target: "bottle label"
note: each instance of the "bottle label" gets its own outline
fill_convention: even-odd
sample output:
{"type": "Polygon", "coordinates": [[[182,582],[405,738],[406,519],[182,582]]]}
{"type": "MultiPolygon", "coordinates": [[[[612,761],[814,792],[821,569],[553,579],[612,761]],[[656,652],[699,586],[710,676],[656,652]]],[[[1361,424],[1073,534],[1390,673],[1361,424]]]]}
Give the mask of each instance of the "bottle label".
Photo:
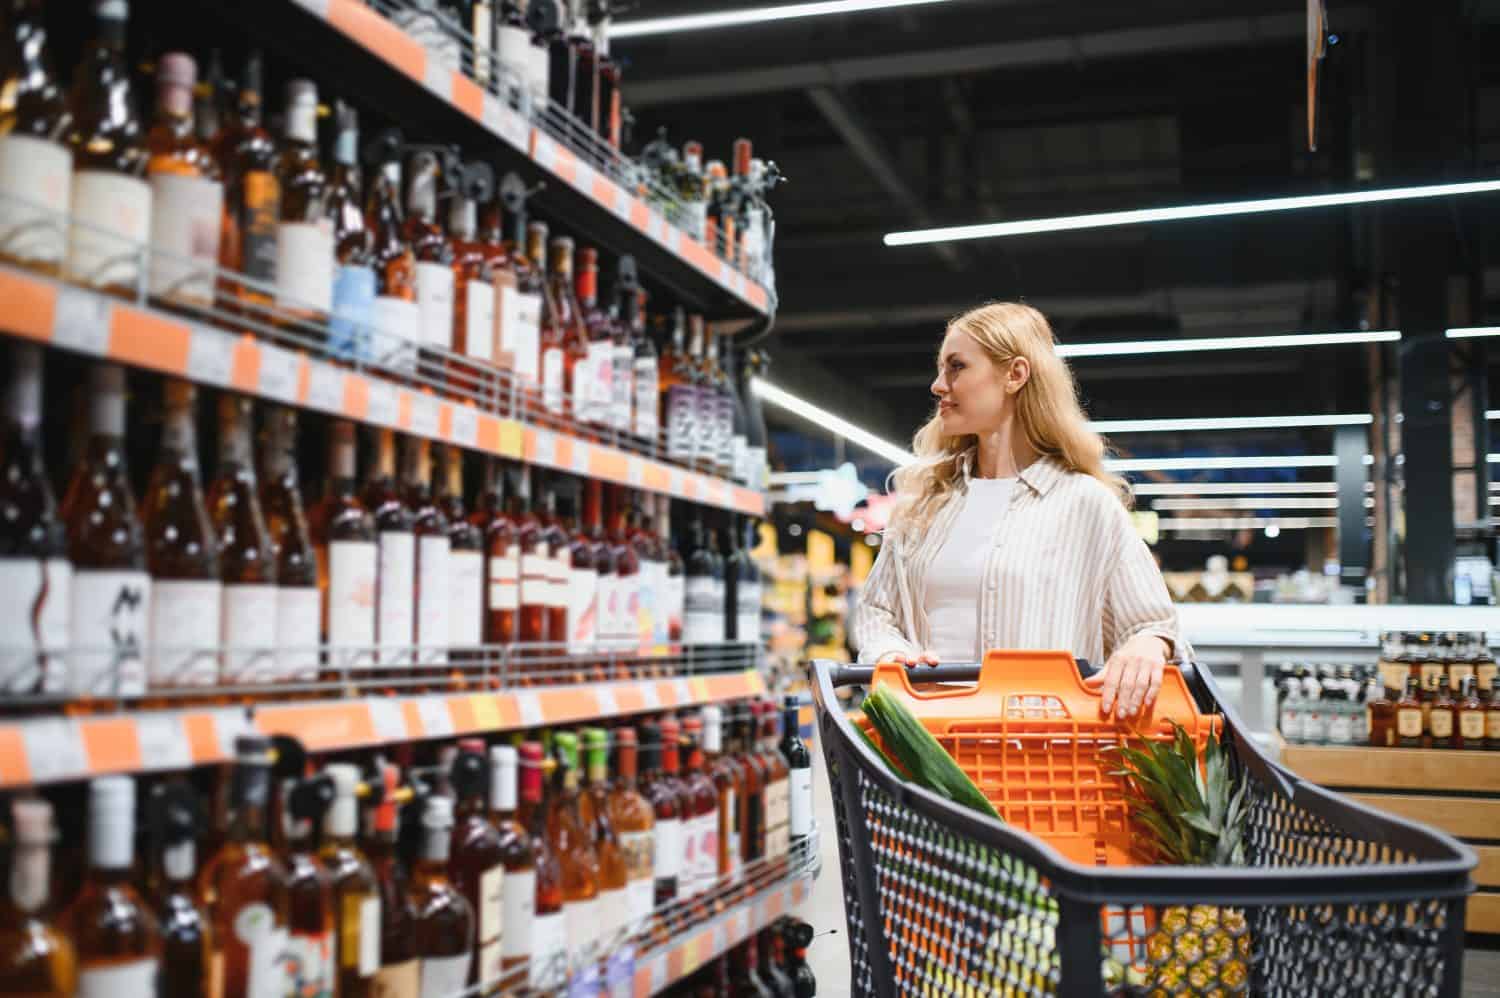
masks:
{"type": "Polygon", "coordinates": [[[524,27],[514,26],[502,23],[497,30],[497,45],[499,61],[509,75],[525,79],[531,53],[530,34],[524,27]]]}
{"type": "Polygon", "coordinates": [[[379,295],[374,299],[372,311],[373,340],[371,349],[374,361],[404,373],[415,373],[417,356],[416,348],[422,334],[420,310],[415,302],[387,295],[379,295]]]}
{"type": "Polygon", "coordinates": [[[151,218],[151,187],[143,180],[106,170],[78,170],[73,176],[71,191],[71,224],[66,269],[71,278],[83,284],[99,287],[112,285],[135,286],[141,276],[141,250],[147,243],[151,218]]]}
{"type": "Polygon", "coordinates": [[[281,222],[277,230],[277,289],[276,304],[277,308],[299,313],[313,312],[326,316],[332,309],[333,274],[335,255],[332,226],[328,219],[315,222],[281,222]]]}
{"type": "Polygon", "coordinates": [[[535,918],[536,875],[534,869],[508,873],[504,877],[502,886],[503,906],[501,921],[501,949],[504,959],[511,960],[529,957],[533,951],[533,929],[535,918]]]}
{"type": "Polygon", "coordinates": [[[654,860],[654,875],[658,881],[678,877],[681,872],[685,846],[681,819],[657,820],[654,860]]]}
{"type": "Polygon", "coordinates": [[[731,792],[721,798],[720,815],[720,833],[721,847],[728,862],[723,871],[728,875],[729,883],[736,884],[742,880],[742,867],[743,845],[741,834],[740,800],[738,794],[731,792]]]}
{"type": "Polygon", "coordinates": [[[169,173],[158,173],[151,177],[152,200],[151,233],[152,257],[149,276],[149,290],[151,294],[205,306],[212,305],[223,208],[223,186],[217,180],[169,173]]]}
{"type": "Polygon", "coordinates": [[[547,106],[550,89],[550,61],[547,46],[531,44],[529,48],[528,71],[527,77],[530,87],[532,101],[536,108],[536,114],[540,116],[547,106]]]}
{"type": "Polygon", "coordinates": [[[0,634],[7,635],[6,643],[11,647],[0,653],[0,692],[14,693],[61,692],[68,635],[68,600],[72,574],[71,565],[65,559],[8,558],[0,558],[0,592],[6,595],[0,602],[0,634]]]}
{"type": "Polygon", "coordinates": [[[1478,665],[1475,671],[1477,687],[1482,694],[1490,693],[1493,689],[1497,671],[1497,664],[1493,662],[1483,662],[1478,665]]]}
{"type": "Polygon", "coordinates": [[[586,376],[580,377],[575,372],[575,385],[580,394],[580,418],[586,421],[604,425],[613,425],[613,400],[615,380],[613,365],[613,344],[607,340],[590,342],[588,348],[586,376]]]}
{"type": "Polygon", "coordinates": [[[719,846],[719,819],[718,808],[716,808],[694,820],[698,823],[697,835],[698,839],[697,852],[698,875],[697,879],[699,892],[709,890],[717,881],[720,873],[719,864],[720,853],[719,846]]]}
{"type": "Polygon", "coordinates": [[[1430,712],[1429,721],[1432,737],[1436,739],[1447,739],[1452,737],[1453,731],[1453,711],[1449,709],[1435,709],[1430,712]]]}
{"type": "Polygon", "coordinates": [[[622,432],[629,433],[632,428],[632,405],[635,392],[633,383],[634,351],[630,345],[616,343],[613,348],[613,368],[611,390],[611,425],[622,432]]]}
{"type": "Polygon", "coordinates": [[[465,990],[473,954],[466,952],[454,956],[428,957],[421,959],[420,998],[452,998],[465,990]]]}
{"type": "Polygon", "coordinates": [[[1279,728],[1283,737],[1290,741],[1301,741],[1305,735],[1302,713],[1289,704],[1284,704],[1280,712],[1279,728]]]}
{"type": "Polygon", "coordinates": [[[1423,731],[1423,722],[1421,710],[1417,708],[1403,708],[1397,711],[1397,731],[1399,736],[1405,738],[1421,738],[1423,731]]]}
{"type": "Polygon", "coordinates": [[[495,970],[499,969],[504,919],[505,892],[505,871],[503,866],[498,864],[481,874],[477,909],[481,975],[487,980],[495,979],[493,975],[485,977],[485,964],[493,963],[495,970]]]}
{"type": "Polygon", "coordinates": [[[270,906],[262,903],[251,903],[240,909],[231,920],[230,927],[234,942],[245,948],[247,972],[245,998],[283,998],[289,991],[289,968],[285,957],[289,942],[288,933],[284,926],[277,924],[276,917],[270,906]]]}
{"type": "Polygon", "coordinates": [[[665,588],[666,598],[666,610],[669,638],[681,639],[685,629],[685,579],[683,575],[672,576],[669,569],[665,588]]]}
{"type": "Polygon", "coordinates": [[[74,572],[69,612],[67,686],[69,694],[90,696],[137,695],[146,691],[146,677],[143,652],[147,631],[151,581],[144,571],[96,570],[81,569],[74,572]]]}
{"type": "Polygon", "coordinates": [[[157,985],[158,963],[157,959],[143,959],[127,963],[80,969],[77,982],[76,998],[155,998],[157,985]]]}
{"type": "Polygon", "coordinates": [[[633,435],[654,442],[658,431],[657,393],[658,389],[658,360],[654,355],[633,359],[634,384],[633,435]]]}
{"type": "Polygon", "coordinates": [[[618,838],[627,873],[627,912],[628,924],[633,926],[641,924],[650,914],[654,906],[655,836],[652,830],[619,833],[618,838]]]}
{"type": "Polygon", "coordinates": [[[450,588],[449,597],[450,646],[457,648],[473,648],[483,643],[483,557],[479,551],[455,550],[449,553],[450,588]]]}
{"type": "Polygon", "coordinates": [[[1487,740],[1495,742],[1500,742],[1500,711],[1490,709],[1486,711],[1486,736],[1487,740]]]}
{"type": "Polygon", "coordinates": [[[766,854],[771,857],[778,857],[785,854],[789,847],[789,780],[784,777],[769,782],[766,789],[766,823],[767,837],[766,854]]]}
{"type": "Polygon", "coordinates": [[[683,642],[689,644],[713,643],[723,640],[723,608],[714,579],[708,576],[696,576],[687,579],[685,589],[685,604],[683,642]]]}
{"type": "Polygon", "coordinates": [[[332,541],[328,547],[329,571],[328,624],[331,664],[345,669],[367,669],[373,666],[372,649],[376,641],[377,544],[366,541],[332,541]]]}
{"type": "Polygon", "coordinates": [[[612,572],[601,574],[598,578],[598,612],[599,616],[596,637],[601,645],[613,645],[619,632],[619,578],[612,572]]]}
{"type": "Polygon", "coordinates": [[[63,143],[12,133],[0,137],[0,254],[28,263],[61,264],[65,251],[64,225],[69,209],[73,169],[70,151],[63,143]]]}
{"type": "Polygon", "coordinates": [[[371,340],[376,289],[376,275],[368,265],[346,265],[337,266],[333,276],[329,348],[336,358],[346,360],[370,360],[372,356],[371,340]]]}
{"type": "Polygon", "coordinates": [[[495,292],[492,286],[476,279],[471,279],[466,283],[465,300],[465,352],[467,356],[487,363],[493,361],[495,345],[495,292]]]}
{"type": "MultiPolygon", "coordinates": [[[[563,987],[567,973],[567,953],[568,927],[564,912],[560,911],[549,914],[536,915],[531,924],[531,939],[529,981],[531,988],[546,990],[563,987]]],[[[590,938],[586,935],[580,938],[590,938]]]]}
{"type": "Polygon", "coordinates": [[[1460,714],[1459,726],[1462,737],[1467,741],[1477,741],[1485,738],[1485,711],[1465,711],[1460,714]]]}
{"type": "Polygon", "coordinates": [[[494,610],[515,610],[519,608],[520,560],[519,547],[511,546],[503,556],[490,556],[489,561],[489,609],[494,610]]]}
{"type": "Polygon", "coordinates": [[[332,998],[335,992],[334,939],[331,932],[316,934],[292,933],[289,937],[285,959],[290,994],[302,998],[332,998]]]}
{"type": "Polygon", "coordinates": [[[411,533],[385,531],[378,536],[378,559],[377,636],[380,647],[380,665],[398,667],[411,665],[411,647],[414,637],[415,539],[411,533]]]}
{"type": "Polygon", "coordinates": [[[539,294],[519,291],[512,287],[502,286],[499,291],[500,297],[499,304],[501,328],[501,348],[513,355],[515,375],[524,383],[534,386],[540,383],[540,326],[542,299],[539,294]]]}
{"type": "Polygon", "coordinates": [[[360,977],[369,977],[379,970],[381,930],[380,920],[381,904],[379,895],[360,895],[351,893],[342,897],[340,925],[341,929],[337,951],[341,968],[355,970],[360,977]]]}
{"type": "Polygon", "coordinates": [[[157,687],[214,685],[219,679],[217,651],[221,636],[222,587],[219,581],[153,579],[150,615],[148,673],[150,684],[157,687]]]}
{"type": "Polygon", "coordinates": [[[491,75],[491,47],[493,43],[493,18],[490,0],[475,0],[471,8],[471,21],[470,28],[476,43],[473,62],[475,79],[483,89],[489,89],[487,85],[491,75]]]}
{"type": "Polygon", "coordinates": [[[570,654],[580,654],[589,650],[596,640],[599,586],[600,576],[591,569],[570,568],[568,574],[568,650],[570,654]]]}
{"type": "Polygon", "coordinates": [[[794,840],[808,836],[811,832],[812,810],[812,769],[808,768],[793,768],[789,770],[789,799],[788,815],[790,837],[794,840]]]}
{"type": "MultiPolygon", "coordinates": [[[[622,887],[608,890],[601,888],[596,902],[597,908],[597,920],[592,937],[600,940],[607,945],[612,944],[618,934],[622,934],[629,923],[627,889],[622,887]]],[[[591,938],[586,935],[578,938],[591,938]]]]}
{"type": "Polygon", "coordinates": [[[263,683],[275,680],[277,632],[278,588],[272,584],[225,584],[223,591],[224,599],[221,623],[221,642],[224,648],[224,679],[229,684],[263,683]]]}
{"type": "Polygon", "coordinates": [[[255,170],[243,175],[243,218],[241,222],[241,268],[246,275],[258,281],[270,284],[275,283],[278,252],[277,226],[280,214],[280,187],[275,175],[271,171],[255,170]]]}
{"type": "Polygon", "coordinates": [[[454,276],[450,267],[444,264],[422,261],[416,264],[417,301],[420,311],[423,340],[427,345],[444,350],[451,349],[453,332],[454,276]]]}
{"type": "Polygon", "coordinates": [[[551,604],[551,559],[546,553],[544,544],[539,544],[538,549],[524,553],[520,557],[520,603],[529,606],[547,606],[551,604]]]}
{"type": "Polygon", "coordinates": [[[562,415],[564,411],[565,383],[565,357],[562,347],[551,346],[544,349],[542,353],[542,403],[547,411],[556,415],[562,415]]]}
{"type": "Polygon", "coordinates": [[[1333,744],[1351,744],[1353,740],[1353,732],[1352,719],[1348,714],[1339,713],[1330,718],[1328,726],[1328,741],[1333,744]]]}
{"type": "Polygon", "coordinates": [[[1421,686],[1426,691],[1433,692],[1437,690],[1439,681],[1447,672],[1447,666],[1442,663],[1427,663],[1420,666],[1421,686]]]}
{"type": "Polygon", "coordinates": [[[279,589],[277,599],[276,637],[279,650],[277,672],[281,680],[301,682],[317,680],[319,668],[320,621],[321,608],[319,591],[316,587],[284,586],[279,589]]]}
{"type": "Polygon", "coordinates": [[[639,571],[635,574],[622,577],[619,582],[622,615],[620,623],[620,642],[627,647],[638,647],[644,640],[641,632],[642,622],[642,576],[639,571]]]}
{"type": "MultiPolygon", "coordinates": [[[[562,609],[565,613],[565,620],[570,597],[571,551],[564,545],[554,557],[548,558],[549,606],[562,609]]],[[[564,640],[566,640],[567,630],[565,626],[564,640]]]]}
{"type": "Polygon", "coordinates": [[[591,899],[565,902],[563,907],[568,938],[581,941],[597,938],[604,924],[601,898],[597,896],[591,899]]]}
{"type": "Polygon", "coordinates": [[[695,386],[684,384],[671,386],[667,395],[666,415],[667,425],[667,457],[679,461],[690,461],[694,454],[697,421],[698,391],[695,386]]]}
{"type": "Polygon", "coordinates": [[[451,596],[450,541],[445,534],[440,536],[424,536],[420,538],[417,553],[417,642],[420,647],[418,659],[423,665],[441,665],[447,662],[447,644],[450,638],[449,601],[451,596]]]}
{"type": "Polygon", "coordinates": [[[378,998],[420,998],[421,972],[420,961],[413,958],[402,963],[386,966],[379,969],[374,978],[374,995],[378,998]]]}

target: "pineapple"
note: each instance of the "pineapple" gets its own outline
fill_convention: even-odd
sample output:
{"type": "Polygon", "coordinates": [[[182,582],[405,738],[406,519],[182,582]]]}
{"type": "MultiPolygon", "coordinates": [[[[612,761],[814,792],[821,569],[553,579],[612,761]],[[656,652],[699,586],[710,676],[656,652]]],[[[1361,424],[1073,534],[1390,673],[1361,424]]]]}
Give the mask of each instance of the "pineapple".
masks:
{"type": "MultiPolygon", "coordinates": [[[[1211,733],[1200,763],[1193,739],[1177,724],[1172,742],[1146,742],[1142,748],[1122,747],[1118,750],[1127,768],[1114,774],[1127,778],[1126,802],[1153,862],[1181,865],[1245,865],[1243,826],[1247,807],[1245,783],[1231,777],[1228,750],[1211,733]]],[[[1249,985],[1249,928],[1242,909],[1196,905],[1168,907],[1158,912],[1157,927],[1145,943],[1149,994],[1206,996],[1244,994],[1249,985]]]]}

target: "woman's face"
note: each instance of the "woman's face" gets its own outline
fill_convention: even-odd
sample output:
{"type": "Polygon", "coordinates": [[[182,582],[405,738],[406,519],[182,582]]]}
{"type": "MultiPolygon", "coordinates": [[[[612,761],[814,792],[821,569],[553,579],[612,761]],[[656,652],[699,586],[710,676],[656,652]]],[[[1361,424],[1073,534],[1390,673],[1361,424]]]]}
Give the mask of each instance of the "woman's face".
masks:
{"type": "Polygon", "coordinates": [[[954,328],[947,331],[940,350],[937,376],[930,389],[939,401],[938,411],[944,436],[978,435],[998,429],[1009,416],[1014,394],[1029,376],[1029,362],[1023,357],[1015,357],[1005,366],[997,366],[975,340],[961,329],[954,328]]]}

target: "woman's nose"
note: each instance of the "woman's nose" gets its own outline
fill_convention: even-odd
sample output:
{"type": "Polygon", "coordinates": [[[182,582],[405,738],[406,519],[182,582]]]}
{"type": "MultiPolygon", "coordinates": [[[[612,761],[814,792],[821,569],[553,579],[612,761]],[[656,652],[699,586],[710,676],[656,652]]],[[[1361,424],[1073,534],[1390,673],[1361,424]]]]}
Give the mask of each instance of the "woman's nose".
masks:
{"type": "Polygon", "coordinates": [[[939,374],[934,380],[930,387],[931,394],[936,397],[940,398],[947,394],[948,389],[943,375],[939,374]]]}

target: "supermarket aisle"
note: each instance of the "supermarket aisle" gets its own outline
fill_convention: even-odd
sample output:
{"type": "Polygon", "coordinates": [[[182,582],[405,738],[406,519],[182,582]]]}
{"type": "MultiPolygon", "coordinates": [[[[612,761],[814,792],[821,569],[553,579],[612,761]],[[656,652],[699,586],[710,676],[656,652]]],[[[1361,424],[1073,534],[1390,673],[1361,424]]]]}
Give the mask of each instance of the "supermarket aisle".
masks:
{"type": "Polygon", "coordinates": [[[818,934],[808,951],[808,960],[817,980],[819,995],[849,995],[848,949],[833,806],[821,746],[809,738],[814,758],[814,815],[821,832],[822,872],[808,897],[796,914],[813,926],[818,934]],[[823,935],[830,930],[836,930],[834,934],[823,935]]]}

